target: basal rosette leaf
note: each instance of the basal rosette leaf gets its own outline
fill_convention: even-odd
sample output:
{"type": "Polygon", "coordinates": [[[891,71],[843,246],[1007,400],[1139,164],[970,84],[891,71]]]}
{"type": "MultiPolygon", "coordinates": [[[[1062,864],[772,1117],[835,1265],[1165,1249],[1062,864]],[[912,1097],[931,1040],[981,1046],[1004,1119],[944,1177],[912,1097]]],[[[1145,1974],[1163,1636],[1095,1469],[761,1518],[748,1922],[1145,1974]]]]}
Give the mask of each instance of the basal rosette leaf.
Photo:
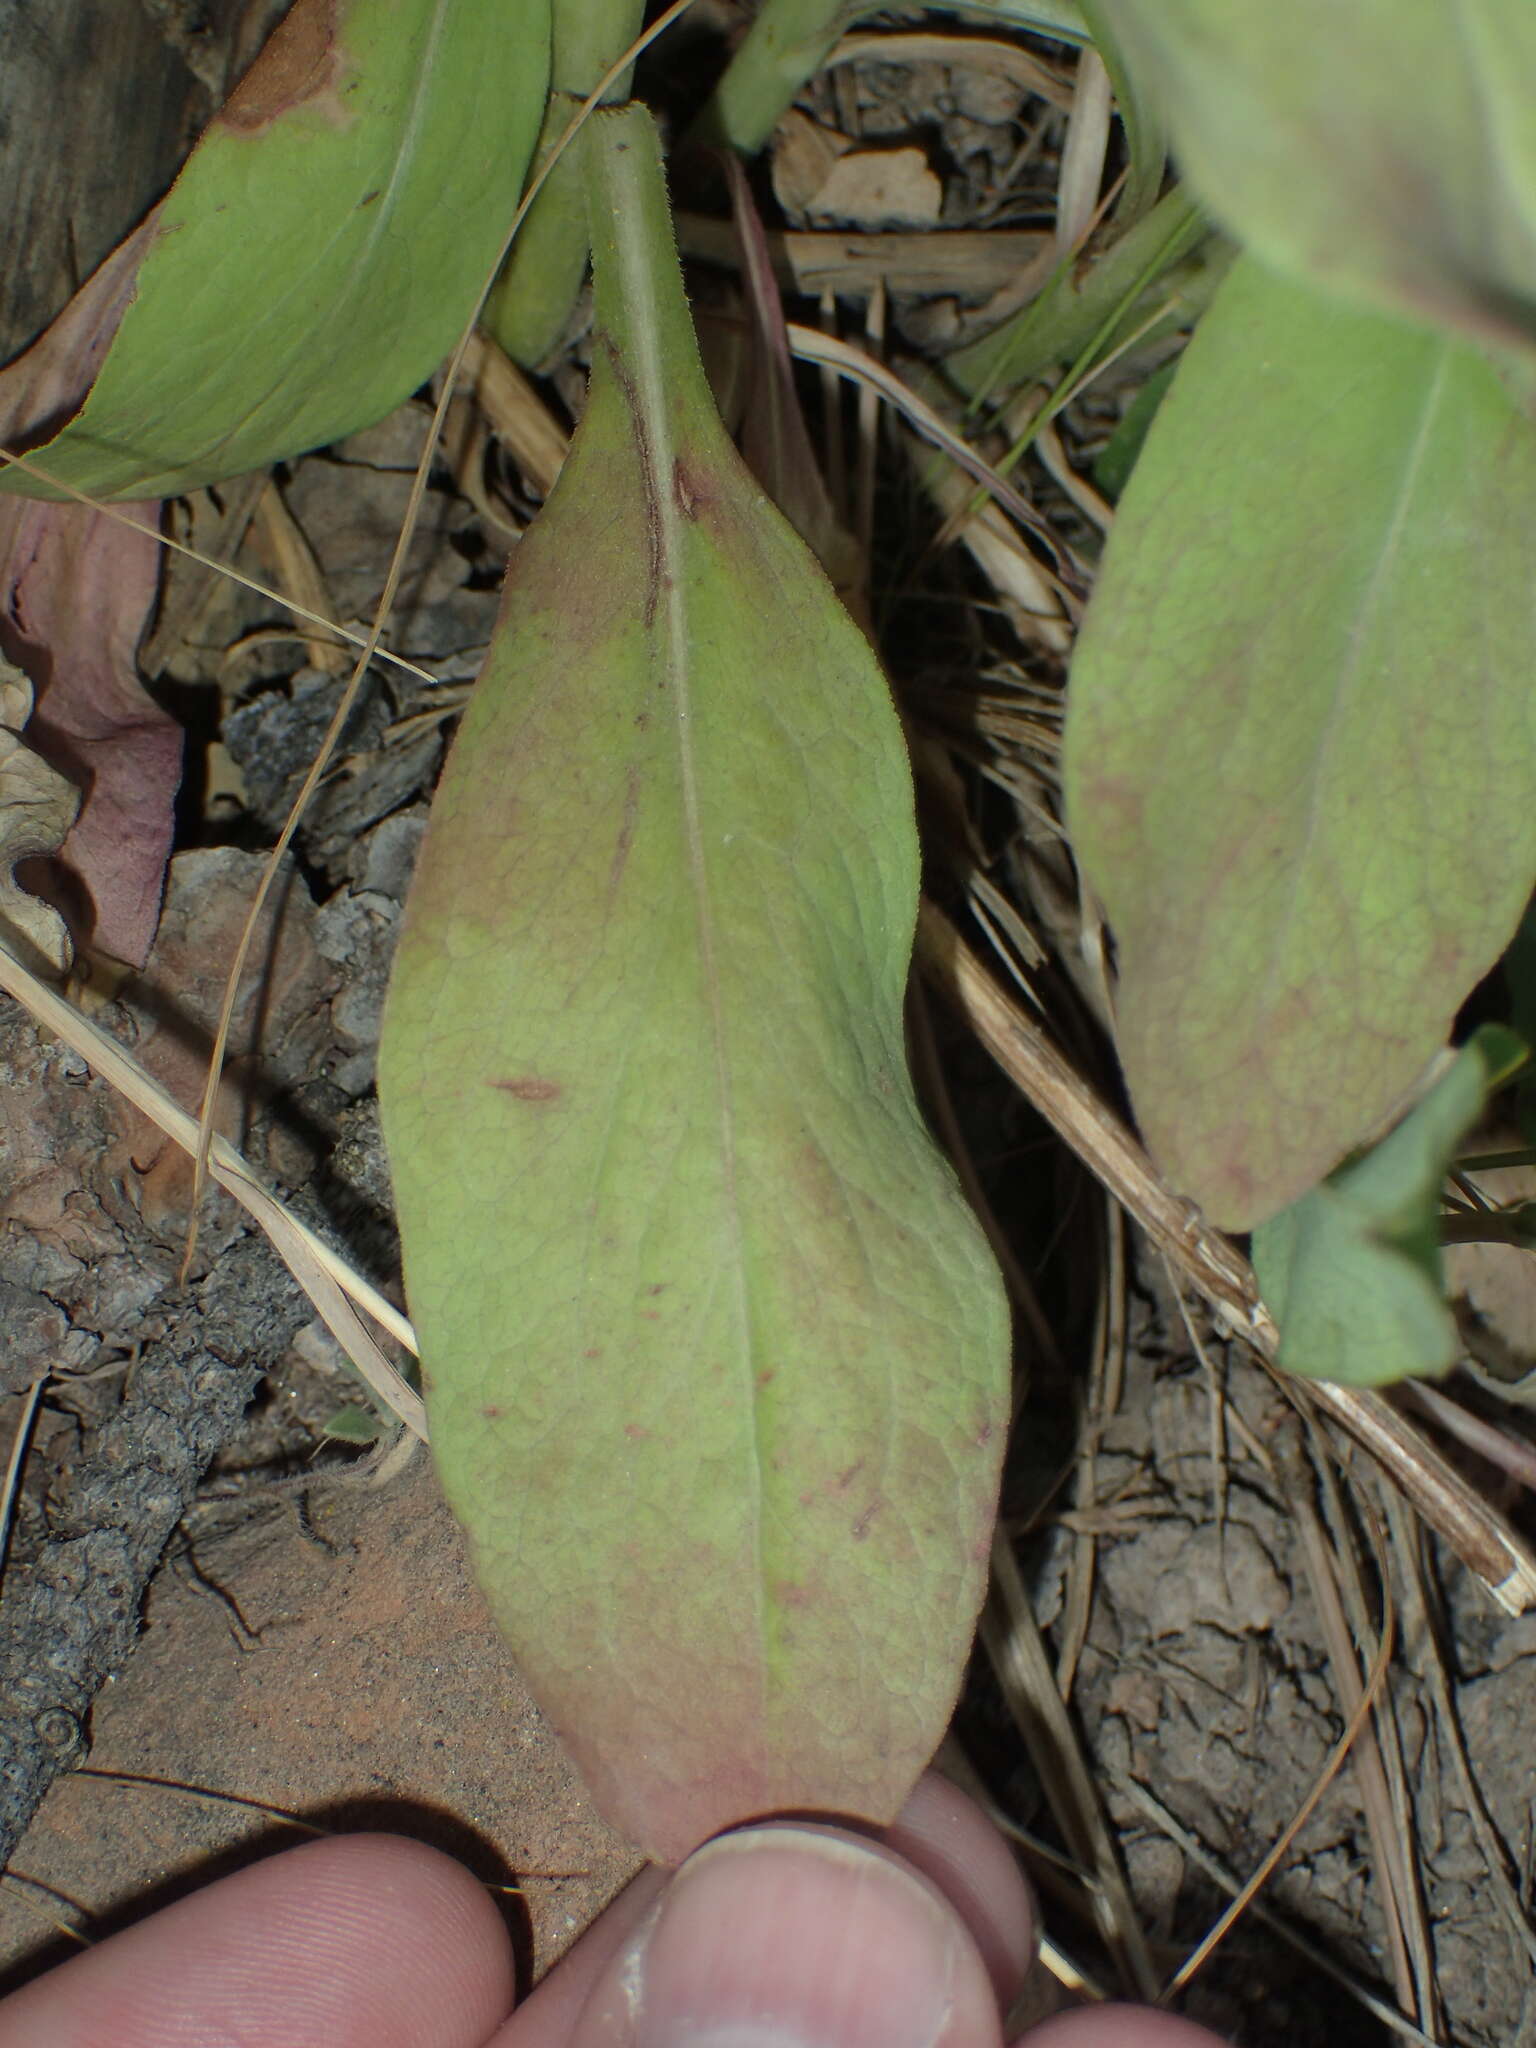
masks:
{"type": "Polygon", "coordinates": [[[1412,314],[1482,338],[1531,350],[1536,344],[1536,12],[1522,0],[1293,0],[1283,6],[1234,5],[1231,0],[1100,0],[1132,70],[1167,113],[1180,166],[1211,211],[1271,264],[1363,304],[1412,314]]]}
{"type": "Polygon", "coordinates": [[[437,796],[392,980],[380,1065],[382,1102],[439,1468],[496,1614],[608,1815],[664,1860],[745,1815],[789,1807],[892,1814],[943,1732],[982,1590],[1006,1410],[1007,1314],[991,1255],[923,1126],[905,1069],[901,1008],[917,900],[911,773],[884,679],[811,558],[735,457],[709,402],[682,294],[653,132],[635,111],[600,116],[592,148],[597,314],[590,402],[553,496],[514,556],[501,623],[437,796]]]}
{"type": "Polygon", "coordinates": [[[1193,337],[1129,481],[1073,660],[1065,747],[1073,842],[1108,910],[1120,953],[1119,1043],[1139,1121],[1170,1177],[1224,1225],[1245,1229],[1299,1198],[1390,1112],[1444,1041],[1460,1002],[1509,941],[1536,877],[1536,697],[1530,688],[1536,605],[1529,541],[1536,519],[1536,431],[1480,354],[1449,337],[1344,306],[1241,259],[1193,337]]]}
{"type": "MultiPolygon", "coordinates": [[[[0,379],[0,412],[11,445],[24,437],[42,471],[102,499],[166,497],[325,444],[382,418],[430,375],[455,343],[513,215],[542,115],[550,64],[548,0],[520,0],[513,9],[461,0],[298,0],[209,129],[156,214],[101,270],[114,276],[137,241],[131,301],[87,283],[81,294],[118,325],[89,395],[52,440],[36,445],[60,401],[46,372],[55,344],[48,333],[0,379]],[[28,419],[17,405],[29,389],[49,390],[45,411],[28,419]]],[[[35,481],[12,469],[0,474],[5,489],[47,496],[35,481]]]]}

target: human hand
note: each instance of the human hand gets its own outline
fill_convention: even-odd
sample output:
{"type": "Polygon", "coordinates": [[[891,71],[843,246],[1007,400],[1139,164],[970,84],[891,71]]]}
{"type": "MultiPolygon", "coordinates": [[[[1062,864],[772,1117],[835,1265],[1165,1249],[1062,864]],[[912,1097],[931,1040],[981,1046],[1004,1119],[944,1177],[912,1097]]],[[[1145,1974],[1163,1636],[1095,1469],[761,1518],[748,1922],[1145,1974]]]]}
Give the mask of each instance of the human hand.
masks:
{"type": "MultiPolygon", "coordinates": [[[[487,1892],[450,1857],[402,1838],[368,1835],[333,1838],[276,1855],[169,1907],[0,2002],[0,2048],[572,2048],[1001,2048],[1002,2022],[1033,1960],[1034,1928],[1028,1895],[1002,1840],[964,1796],[930,1776],[879,1844],[835,1827],[770,1823],[712,1842],[672,1875],[650,1870],[638,1877],[514,2014],[511,1946],[487,1892]]],[[[1060,2015],[1028,2033],[1027,2048],[1221,2048],[1207,2032],[1170,2016],[1136,2009],[1095,2007],[1060,2015]]]]}

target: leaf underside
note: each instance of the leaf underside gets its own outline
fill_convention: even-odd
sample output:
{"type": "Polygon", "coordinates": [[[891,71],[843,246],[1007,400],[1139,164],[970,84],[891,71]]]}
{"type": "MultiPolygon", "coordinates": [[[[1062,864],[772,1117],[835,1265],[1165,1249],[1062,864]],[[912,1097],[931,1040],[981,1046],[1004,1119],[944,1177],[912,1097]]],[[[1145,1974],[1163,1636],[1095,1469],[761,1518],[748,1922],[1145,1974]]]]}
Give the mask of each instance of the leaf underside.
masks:
{"type": "Polygon", "coordinates": [[[943,1733],[980,1598],[1006,1414],[1007,1314],[990,1253],[923,1127],[905,1070],[901,1006],[916,909],[917,860],[909,766],[883,677],[809,556],[739,463],[711,408],[687,318],[652,131],[635,111],[600,116],[591,142],[597,318],[589,405],[554,494],[514,556],[501,623],[437,796],[394,970],[380,1059],[381,1094],[438,1464],[498,1620],[608,1815],[664,1861],[750,1813],[809,1806],[890,1817],[943,1733]]]}
{"type": "Polygon", "coordinates": [[[1536,877],[1536,696],[1530,687],[1536,604],[1528,547],[1536,505],[1536,435],[1481,357],[1455,340],[1339,305],[1242,260],[1193,338],[1129,483],[1073,661],[1065,764],[1074,843],[1115,927],[1121,970],[1119,1041],[1139,1120],[1170,1176],[1225,1226],[1246,1228],[1295,1200],[1387,1115],[1440,1045],[1462,998],[1508,942],[1536,877]]]}

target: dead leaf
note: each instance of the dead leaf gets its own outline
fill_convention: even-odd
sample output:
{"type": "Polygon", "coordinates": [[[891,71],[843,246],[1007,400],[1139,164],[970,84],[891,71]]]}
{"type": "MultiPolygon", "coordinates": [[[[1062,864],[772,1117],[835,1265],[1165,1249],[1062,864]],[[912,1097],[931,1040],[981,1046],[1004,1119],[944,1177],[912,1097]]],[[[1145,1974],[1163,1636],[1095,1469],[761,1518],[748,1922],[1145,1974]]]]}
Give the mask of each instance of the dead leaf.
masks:
{"type": "MultiPolygon", "coordinates": [[[[153,937],[172,832],[174,795],[180,779],[181,733],[143,690],[136,669],[137,648],[154,599],[159,564],[153,542],[80,504],[0,498],[0,655],[26,672],[35,695],[28,741],[83,792],[77,816],[58,854],[75,935],[120,960],[141,966],[153,937]]],[[[155,232],[158,210],[102,263],[50,328],[0,375],[0,443],[15,449],[46,438],[79,409],[131,299],[139,263],[155,232]]],[[[153,519],[155,507],[128,506],[130,516],[153,519]]]]}
{"type": "Polygon", "coordinates": [[[854,147],[847,137],[823,126],[796,108],[781,119],[774,136],[771,173],[774,194],[788,217],[803,217],[823,188],[837,161],[854,147]]]}
{"type": "MultiPolygon", "coordinates": [[[[172,835],[174,798],[180,776],[182,737],[179,727],[143,690],[136,667],[137,648],[153,602],[158,574],[158,550],[153,539],[79,503],[51,504],[16,499],[0,501],[0,653],[30,676],[37,700],[27,731],[33,747],[84,791],[79,814],[58,853],[59,884],[75,936],[117,959],[141,966],[153,938],[172,835]]],[[[154,517],[154,507],[136,507],[138,517],[154,517]]]]}
{"type": "Polygon", "coordinates": [[[874,230],[890,226],[937,226],[943,197],[942,183],[919,148],[910,146],[890,150],[850,151],[833,163],[824,182],[808,203],[806,211],[813,222],[835,222],[874,230]]]}
{"type": "Polygon", "coordinates": [[[30,965],[32,954],[55,973],[64,973],[73,951],[65,922],[52,905],[23,889],[13,871],[21,861],[55,853],[74,821],[80,801],[76,787],[28,746],[21,735],[32,713],[32,685],[22,670],[0,661],[0,937],[30,965]]]}

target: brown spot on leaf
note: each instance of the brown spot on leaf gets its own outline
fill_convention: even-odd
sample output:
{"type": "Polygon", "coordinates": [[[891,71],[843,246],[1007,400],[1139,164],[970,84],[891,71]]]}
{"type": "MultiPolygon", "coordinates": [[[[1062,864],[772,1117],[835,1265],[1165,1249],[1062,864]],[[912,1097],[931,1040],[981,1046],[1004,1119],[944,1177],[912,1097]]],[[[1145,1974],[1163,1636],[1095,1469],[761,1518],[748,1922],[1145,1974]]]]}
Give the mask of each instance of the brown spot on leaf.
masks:
{"type": "Polygon", "coordinates": [[[851,1531],[854,1540],[862,1542],[867,1539],[873,1521],[880,1509],[881,1503],[878,1499],[869,1503],[853,1523],[851,1531]]]}
{"type": "Polygon", "coordinates": [[[664,579],[664,547],[660,491],[647,420],[634,385],[620,353],[608,336],[600,337],[629,413],[644,494],[648,560],[647,591],[643,616],[647,629],[652,625],[664,579]]]}
{"type": "Polygon", "coordinates": [[[501,1418],[503,1411],[499,1405],[491,1404],[482,1405],[481,1411],[482,1419],[489,1421],[495,1421],[501,1418]]]}
{"type": "Polygon", "coordinates": [[[624,1434],[627,1439],[638,1442],[648,1440],[651,1434],[650,1430],[635,1422],[624,1424],[624,1434]]]}
{"type": "Polygon", "coordinates": [[[625,796],[619,831],[610,863],[608,886],[610,899],[618,887],[632,845],[638,812],[639,772],[632,764],[626,772],[625,796]]]}
{"type": "Polygon", "coordinates": [[[346,126],[353,117],[339,96],[345,69],[337,37],[338,0],[299,0],[270,36],[261,54],[227,100],[215,123],[244,134],[258,132],[300,106],[312,106],[337,127],[346,126]]]}
{"type": "Polygon", "coordinates": [[[711,503],[714,496],[701,474],[681,458],[677,458],[673,468],[673,488],[675,501],[683,517],[690,521],[696,520],[701,506],[711,503]]]}
{"type": "Polygon", "coordinates": [[[487,1084],[520,1100],[534,1102],[544,1102],[559,1099],[563,1092],[562,1084],[548,1078],[531,1075],[496,1079],[487,1084]]]}
{"type": "Polygon", "coordinates": [[[862,1468],[865,1460],[861,1458],[836,1477],[835,1486],[838,1491],[845,1491],[852,1482],[862,1468]]]}

